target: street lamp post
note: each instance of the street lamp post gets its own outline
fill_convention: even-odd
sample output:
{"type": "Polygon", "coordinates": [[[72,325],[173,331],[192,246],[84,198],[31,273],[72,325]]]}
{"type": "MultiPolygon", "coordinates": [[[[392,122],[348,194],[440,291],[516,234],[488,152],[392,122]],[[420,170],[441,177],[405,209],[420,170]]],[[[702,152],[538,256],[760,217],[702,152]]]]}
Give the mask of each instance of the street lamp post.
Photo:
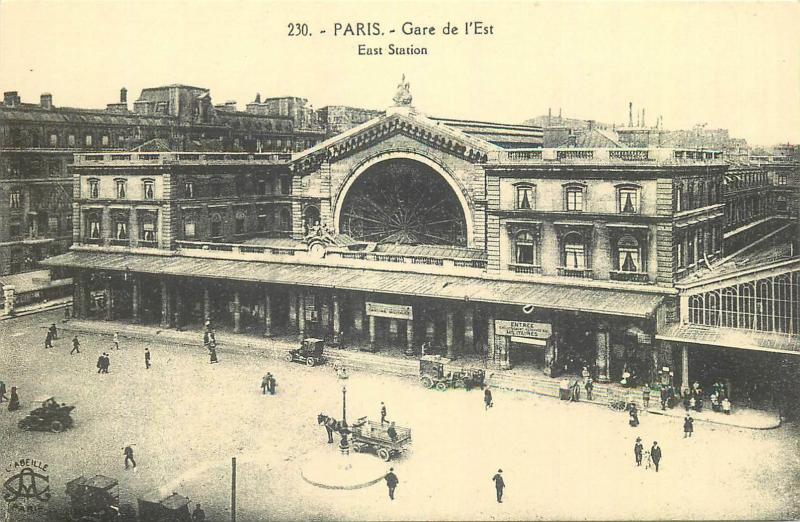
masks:
{"type": "Polygon", "coordinates": [[[347,424],[346,417],[346,386],[342,385],[343,405],[343,410],[341,426],[340,431],[342,437],[340,443],[340,449],[343,455],[349,455],[349,443],[347,438],[349,431],[347,424]]]}

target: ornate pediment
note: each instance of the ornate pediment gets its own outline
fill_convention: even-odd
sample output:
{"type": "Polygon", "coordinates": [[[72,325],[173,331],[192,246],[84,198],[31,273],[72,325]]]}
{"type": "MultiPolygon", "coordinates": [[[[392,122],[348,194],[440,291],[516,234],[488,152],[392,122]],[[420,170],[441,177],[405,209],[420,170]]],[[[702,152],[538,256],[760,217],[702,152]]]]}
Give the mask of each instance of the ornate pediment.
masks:
{"type": "Polygon", "coordinates": [[[293,171],[301,173],[317,169],[323,161],[336,161],[363,150],[379,142],[396,135],[404,135],[428,146],[474,163],[485,163],[488,158],[488,151],[494,147],[488,143],[414,113],[408,114],[390,114],[341,134],[297,156],[292,163],[293,171]]]}

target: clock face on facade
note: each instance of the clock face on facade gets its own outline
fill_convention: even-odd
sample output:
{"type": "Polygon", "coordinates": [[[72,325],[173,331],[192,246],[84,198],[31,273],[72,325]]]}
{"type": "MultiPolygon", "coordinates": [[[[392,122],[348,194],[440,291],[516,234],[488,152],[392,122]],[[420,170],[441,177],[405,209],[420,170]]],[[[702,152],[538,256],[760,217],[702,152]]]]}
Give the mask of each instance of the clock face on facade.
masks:
{"type": "Polygon", "coordinates": [[[326,250],[325,246],[321,243],[317,242],[312,244],[309,248],[309,252],[313,258],[314,257],[321,258],[325,256],[326,250]]]}
{"type": "Polygon", "coordinates": [[[458,198],[446,181],[435,171],[423,163],[406,159],[391,159],[379,163],[366,170],[355,181],[346,195],[340,218],[340,231],[358,240],[382,243],[403,244],[421,244],[466,246],[466,221],[458,198]]]}

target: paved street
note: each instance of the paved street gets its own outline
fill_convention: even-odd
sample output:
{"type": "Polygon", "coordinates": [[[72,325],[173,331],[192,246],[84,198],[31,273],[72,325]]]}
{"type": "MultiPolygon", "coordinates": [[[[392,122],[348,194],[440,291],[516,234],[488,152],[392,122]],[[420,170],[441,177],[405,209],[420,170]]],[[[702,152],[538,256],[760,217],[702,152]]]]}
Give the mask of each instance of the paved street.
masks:
{"type": "Polygon", "coordinates": [[[638,429],[628,427],[626,415],[588,404],[570,404],[534,395],[495,391],[495,408],[484,412],[481,391],[427,391],[411,380],[353,373],[348,381],[348,422],[366,414],[378,420],[380,400],[386,401],[389,419],[413,429],[413,451],[392,464],[400,480],[394,503],[388,500],[385,483],[354,491],[321,490],[305,483],[298,472],[305,458],[320,449],[333,451],[315,417],[320,411],[341,418],[341,384],[330,367],[312,368],[277,360],[220,352],[220,365],[210,365],[204,350],[150,343],[154,367],[145,370],[143,354],[146,343],[122,338],[121,350],[112,352],[111,337],[81,335],[82,354],[69,356],[70,340],[62,336],[51,351],[43,348],[45,328],[61,311],[1,322],[0,379],[19,388],[23,408],[17,412],[0,411],[0,446],[4,465],[10,458],[28,456],[50,463],[53,510],[65,512],[64,483],[79,475],[104,474],[119,479],[124,503],[152,491],[177,492],[203,504],[210,520],[229,520],[230,457],[238,456],[238,520],[411,519],[661,519],[800,518],[800,430],[795,424],[764,432],[696,423],[694,438],[684,441],[680,419],[645,414],[638,429]],[[75,406],[76,427],[64,433],[21,432],[15,424],[32,408],[31,399],[44,393],[75,406]],[[637,434],[648,447],[656,439],[664,452],[661,472],[634,467],[632,449],[637,434]],[[491,477],[501,466],[508,486],[503,504],[496,504],[491,477]],[[278,395],[262,397],[259,379],[268,370],[277,376],[278,395]],[[124,471],[122,447],[133,442],[138,472],[124,471]],[[110,374],[98,376],[94,363],[102,350],[111,353],[110,374]]]}

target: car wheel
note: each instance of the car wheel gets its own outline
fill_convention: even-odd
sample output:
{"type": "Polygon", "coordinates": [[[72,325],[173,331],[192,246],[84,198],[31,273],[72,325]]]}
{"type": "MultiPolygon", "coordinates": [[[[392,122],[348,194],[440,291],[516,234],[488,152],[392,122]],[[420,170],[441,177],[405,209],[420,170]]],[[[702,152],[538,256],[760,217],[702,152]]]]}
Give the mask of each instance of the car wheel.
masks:
{"type": "Polygon", "coordinates": [[[445,391],[447,388],[447,384],[443,382],[440,382],[436,384],[436,388],[440,391],[445,391]]]}
{"type": "Polygon", "coordinates": [[[307,366],[312,367],[315,365],[315,360],[313,357],[309,357],[306,361],[307,366]]]}
{"type": "Polygon", "coordinates": [[[385,448],[380,448],[377,453],[380,458],[384,461],[387,462],[391,459],[391,455],[389,451],[385,448]]]}
{"type": "Polygon", "coordinates": [[[50,431],[54,433],[56,433],[60,432],[64,430],[64,425],[59,421],[55,420],[50,423],[50,431]]]}
{"type": "Polygon", "coordinates": [[[294,358],[293,358],[292,354],[287,354],[285,358],[288,362],[293,362],[294,358]]]}
{"type": "Polygon", "coordinates": [[[432,379],[428,376],[424,376],[420,378],[420,382],[424,387],[429,389],[433,387],[433,383],[432,379]]]}

